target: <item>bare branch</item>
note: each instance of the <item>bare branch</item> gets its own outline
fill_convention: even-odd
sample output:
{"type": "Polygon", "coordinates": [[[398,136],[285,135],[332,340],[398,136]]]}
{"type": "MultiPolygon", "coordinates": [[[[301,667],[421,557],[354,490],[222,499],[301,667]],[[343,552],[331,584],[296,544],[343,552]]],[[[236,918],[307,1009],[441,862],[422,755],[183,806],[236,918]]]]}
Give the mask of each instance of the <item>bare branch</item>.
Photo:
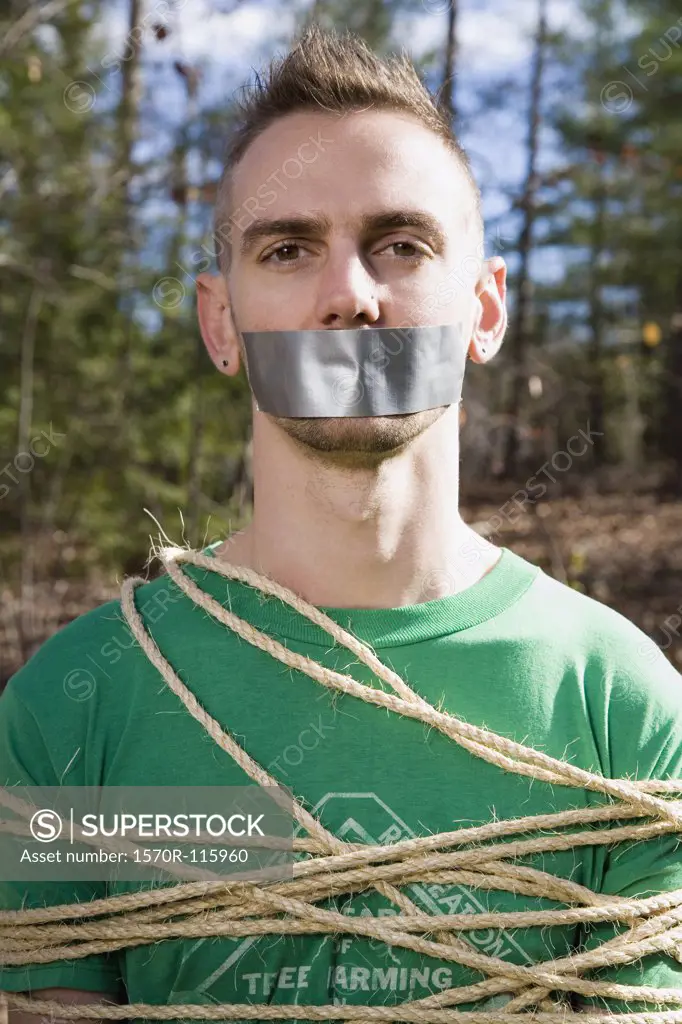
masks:
{"type": "Polygon", "coordinates": [[[30,7],[17,22],[12,25],[0,41],[0,55],[7,52],[20,41],[23,36],[29,33],[37,26],[50,18],[59,14],[76,0],[52,0],[46,4],[37,3],[30,7]]]}

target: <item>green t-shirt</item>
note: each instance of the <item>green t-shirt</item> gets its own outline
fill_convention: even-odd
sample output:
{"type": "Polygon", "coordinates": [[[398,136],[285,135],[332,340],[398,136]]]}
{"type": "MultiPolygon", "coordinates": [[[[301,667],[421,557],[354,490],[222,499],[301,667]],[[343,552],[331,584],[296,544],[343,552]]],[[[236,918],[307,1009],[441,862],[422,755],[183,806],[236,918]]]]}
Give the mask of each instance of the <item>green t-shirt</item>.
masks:
{"type": "MultiPolygon", "coordinates": [[[[556,581],[505,548],[488,575],[463,592],[434,601],[388,609],[323,608],[328,615],[376,650],[380,659],[434,706],[579,766],[614,778],[682,777],[682,688],[680,676],[637,628],[615,612],[556,581]]],[[[246,642],[195,605],[164,575],[137,588],[136,605],[161,651],[207,711],[336,835],[351,842],[383,843],[489,821],[597,805],[603,798],[579,789],[551,785],[506,772],[468,753],[434,729],[345,694],[334,693],[246,642]]],[[[75,619],[46,642],[10,682],[0,701],[0,783],[7,785],[131,786],[242,785],[253,783],[186,710],[136,643],[115,600],[75,619]]],[[[59,986],[116,994],[131,1002],[162,1003],[394,1004],[483,978],[478,972],[365,938],[313,935],[163,941],[104,955],[47,965],[0,969],[0,987],[13,992],[59,986]]],[[[675,835],[620,847],[592,846],[528,858],[527,862],[599,892],[638,896],[682,887],[682,864],[675,835]]],[[[292,649],[370,685],[379,686],[370,670],[320,628],[277,599],[204,569],[184,564],[183,570],[227,608],[292,649]]],[[[577,926],[462,932],[475,949],[520,964],[538,963],[614,934],[613,926],[594,927],[588,936],[577,926]]],[[[557,908],[552,900],[452,885],[413,884],[407,891],[418,906],[432,914],[557,908]]],[[[107,895],[105,883],[0,884],[0,904],[6,908],[89,900],[107,895]]],[[[682,965],[663,954],[596,974],[627,984],[682,987],[682,965]]],[[[376,890],[322,904],[352,914],[398,913],[376,890]]],[[[109,892],[129,890],[135,883],[113,883],[109,892]]]]}

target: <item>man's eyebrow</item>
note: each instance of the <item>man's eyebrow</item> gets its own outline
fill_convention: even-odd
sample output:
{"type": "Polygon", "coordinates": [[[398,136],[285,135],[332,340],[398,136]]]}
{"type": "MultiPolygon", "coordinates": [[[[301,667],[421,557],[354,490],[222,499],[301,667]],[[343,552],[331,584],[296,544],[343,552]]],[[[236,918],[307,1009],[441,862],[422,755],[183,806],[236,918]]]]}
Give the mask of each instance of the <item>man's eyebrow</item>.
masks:
{"type": "Polygon", "coordinates": [[[240,242],[240,253],[245,256],[254,246],[257,242],[276,235],[311,236],[321,237],[331,229],[331,221],[323,215],[302,215],[298,216],[273,219],[264,218],[256,219],[244,230],[240,242]]]}
{"type": "MultiPolygon", "coordinates": [[[[248,254],[257,242],[275,236],[293,236],[322,237],[330,231],[332,224],[329,218],[321,214],[312,214],[272,219],[264,218],[256,219],[243,231],[239,248],[242,255],[248,254]]],[[[424,211],[416,210],[387,210],[382,212],[364,214],[361,220],[361,229],[365,234],[372,235],[403,228],[416,228],[427,234],[433,239],[436,250],[443,251],[446,245],[445,235],[437,219],[424,211]]]]}
{"type": "Polygon", "coordinates": [[[381,232],[395,230],[402,228],[417,228],[432,237],[436,250],[445,250],[446,240],[444,232],[437,219],[424,211],[418,210],[390,210],[374,214],[367,214],[363,217],[361,222],[363,230],[369,234],[377,234],[381,232]]]}

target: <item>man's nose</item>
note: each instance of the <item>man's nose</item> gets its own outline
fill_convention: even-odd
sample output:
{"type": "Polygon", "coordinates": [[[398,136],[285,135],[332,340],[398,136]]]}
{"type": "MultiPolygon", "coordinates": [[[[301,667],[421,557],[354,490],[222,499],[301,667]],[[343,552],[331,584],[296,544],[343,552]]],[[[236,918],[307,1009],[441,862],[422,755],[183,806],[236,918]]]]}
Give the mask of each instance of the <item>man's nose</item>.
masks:
{"type": "Polygon", "coordinates": [[[375,279],[363,260],[360,253],[354,251],[335,254],[329,258],[317,283],[318,289],[315,314],[318,322],[326,328],[349,329],[365,324],[375,323],[380,317],[380,307],[377,295],[378,287],[375,279]]]}

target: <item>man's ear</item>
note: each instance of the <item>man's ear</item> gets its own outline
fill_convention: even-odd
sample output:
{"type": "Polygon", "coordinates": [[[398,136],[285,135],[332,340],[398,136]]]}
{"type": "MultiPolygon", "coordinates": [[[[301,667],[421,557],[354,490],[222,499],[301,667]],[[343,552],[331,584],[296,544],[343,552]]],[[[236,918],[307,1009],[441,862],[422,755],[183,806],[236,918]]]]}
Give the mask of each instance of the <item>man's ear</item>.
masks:
{"type": "Polygon", "coordinates": [[[232,318],[228,288],[224,276],[202,273],[196,277],[197,295],[197,310],[200,329],[204,343],[212,361],[219,371],[230,376],[238,372],[240,365],[240,349],[238,335],[232,318]]]}
{"type": "Polygon", "coordinates": [[[502,344],[507,325],[506,294],[506,265],[502,257],[496,256],[487,259],[476,287],[476,292],[478,309],[476,325],[468,349],[469,356],[475,363],[485,363],[494,357],[502,344]]]}

